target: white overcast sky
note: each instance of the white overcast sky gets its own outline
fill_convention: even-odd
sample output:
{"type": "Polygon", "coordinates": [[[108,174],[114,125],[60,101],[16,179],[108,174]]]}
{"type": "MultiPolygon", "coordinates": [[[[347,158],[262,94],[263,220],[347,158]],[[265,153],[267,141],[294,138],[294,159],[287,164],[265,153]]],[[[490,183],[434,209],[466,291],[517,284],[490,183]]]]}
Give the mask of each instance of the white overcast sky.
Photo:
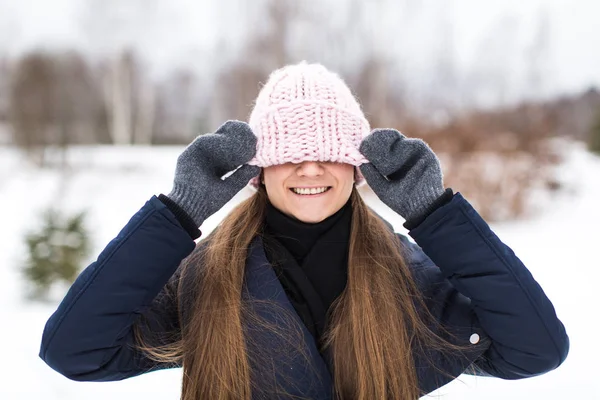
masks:
{"type": "MultiPolygon", "coordinates": [[[[373,24],[394,24],[396,20],[408,25],[419,41],[404,41],[403,55],[418,65],[427,65],[435,48],[432,43],[440,40],[438,26],[443,22],[451,26],[455,59],[459,69],[469,69],[478,63],[482,53],[494,48],[498,55],[490,59],[514,69],[524,68],[512,49],[527,47],[532,41],[539,26],[540,15],[546,13],[549,27],[548,79],[552,92],[576,92],[593,85],[600,86],[600,0],[404,0],[404,3],[420,2],[421,6],[408,20],[393,12],[372,16],[373,24]],[[505,31],[492,30],[499,26],[506,27],[505,31]]],[[[155,4],[155,11],[150,17],[124,13],[122,17],[132,31],[125,35],[146,55],[156,71],[165,71],[175,63],[194,62],[196,54],[212,48],[218,58],[218,48],[213,48],[215,32],[235,34],[238,12],[246,12],[256,0],[97,0],[107,2],[155,4]],[[244,4],[241,10],[234,5],[244,4]]],[[[0,0],[0,52],[15,54],[34,47],[73,47],[90,49],[84,31],[92,21],[82,19],[82,10],[90,0],[0,0]]],[[[338,3],[337,7],[344,7],[345,0],[332,0],[338,3]]],[[[379,0],[399,4],[403,0],[379,0]]]]}

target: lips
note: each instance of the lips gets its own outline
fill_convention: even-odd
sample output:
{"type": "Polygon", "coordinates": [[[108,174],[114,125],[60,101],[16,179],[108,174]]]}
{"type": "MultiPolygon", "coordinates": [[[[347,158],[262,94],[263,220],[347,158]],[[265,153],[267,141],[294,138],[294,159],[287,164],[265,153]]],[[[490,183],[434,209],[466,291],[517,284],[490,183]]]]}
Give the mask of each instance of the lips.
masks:
{"type": "Polygon", "coordinates": [[[304,196],[314,196],[328,192],[331,188],[330,186],[321,186],[323,187],[302,188],[303,187],[294,188],[290,188],[290,191],[297,195],[304,196]]]}

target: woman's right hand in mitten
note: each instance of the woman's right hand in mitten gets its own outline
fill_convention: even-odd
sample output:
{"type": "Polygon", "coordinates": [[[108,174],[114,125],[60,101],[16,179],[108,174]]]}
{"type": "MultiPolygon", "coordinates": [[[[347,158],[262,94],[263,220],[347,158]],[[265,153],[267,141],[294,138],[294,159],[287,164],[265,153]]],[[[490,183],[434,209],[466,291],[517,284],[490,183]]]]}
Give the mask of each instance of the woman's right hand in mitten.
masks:
{"type": "Polygon", "coordinates": [[[240,121],[226,121],[215,133],[200,135],[179,155],[176,167],[173,189],[167,196],[183,209],[194,221],[197,226],[201,226],[204,220],[219,210],[254,178],[260,173],[260,167],[245,164],[255,156],[257,140],[249,125],[240,121]],[[223,179],[224,174],[237,170],[227,178],[223,179]]]}

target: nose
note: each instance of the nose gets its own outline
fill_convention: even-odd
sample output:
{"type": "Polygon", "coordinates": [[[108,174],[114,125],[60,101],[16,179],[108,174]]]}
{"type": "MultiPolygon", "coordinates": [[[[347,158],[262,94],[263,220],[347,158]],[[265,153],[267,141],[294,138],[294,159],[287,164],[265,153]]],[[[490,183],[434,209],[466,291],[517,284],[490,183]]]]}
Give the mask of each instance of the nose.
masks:
{"type": "Polygon", "coordinates": [[[322,175],[324,171],[323,166],[318,162],[306,161],[299,164],[296,170],[297,175],[300,176],[310,177],[314,177],[322,175]]]}

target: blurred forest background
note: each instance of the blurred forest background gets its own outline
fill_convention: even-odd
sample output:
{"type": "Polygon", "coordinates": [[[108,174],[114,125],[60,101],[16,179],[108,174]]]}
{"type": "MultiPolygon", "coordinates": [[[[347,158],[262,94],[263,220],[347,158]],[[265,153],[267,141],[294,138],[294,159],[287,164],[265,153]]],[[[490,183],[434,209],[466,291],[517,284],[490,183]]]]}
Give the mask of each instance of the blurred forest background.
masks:
{"type": "MultiPolygon", "coordinates": [[[[164,24],[160,1],[87,0],[74,13],[82,35],[80,46],[42,46],[24,51],[10,51],[11,33],[16,24],[0,14],[0,144],[20,147],[39,168],[70,168],[64,155],[70,146],[93,145],[137,146],[186,145],[197,135],[212,131],[228,118],[246,120],[261,85],[273,69],[302,60],[322,63],[345,78],[362,105],[373,127],[394,127],[409,136],[423,138],[441,156],[447,185],[466,194],[484,217],[492,221],[513,219],[527,214],[532,191],[557,191],[562,187],[550,172],[562,159],[552,139],[560,136],[588,142],[591,149],[600,152],[600,94],[594,86],[570,95],[553,95],[548,89],[553,78],[551,61],[552,23],[544,9],[540,9],[524,51],[511,47],[511,30],[515,29],[515,20],[505,16],[490,24],[478,47],[476,64],[466,70],[457,67],[452,18],[444,18],[444,6],[440,5],[439,18],[428,27],[434,36],[431,63],[408,72],[402,49],[426,40],[424,31],[409,24],[419,16],[422,1],[308,1],[278,0],[205,2],[207,7],[222,8],[209,36],[201,39],[211,45],[200,48],[185,62],[174,60],[157,75],[132,37],[159,35],[164,24]],[[516,61],[521,66],[517,77],[511,68],[516,61]]],[[[169,29],[177,29],[173,20],[169,29]]]]}

